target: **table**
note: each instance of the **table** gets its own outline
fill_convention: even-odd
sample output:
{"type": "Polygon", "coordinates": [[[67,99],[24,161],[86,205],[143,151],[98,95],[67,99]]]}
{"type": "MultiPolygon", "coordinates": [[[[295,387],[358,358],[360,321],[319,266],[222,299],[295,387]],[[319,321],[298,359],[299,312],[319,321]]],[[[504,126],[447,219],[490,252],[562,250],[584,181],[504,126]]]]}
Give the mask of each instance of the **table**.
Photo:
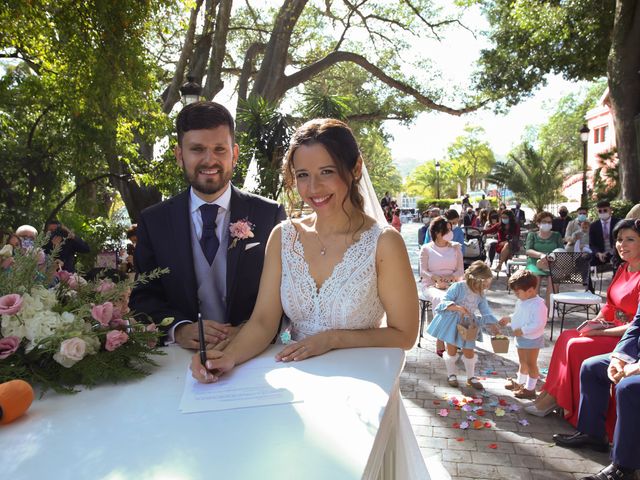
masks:
{"type": "MultiPolygon", "coordinates": [[[[344,479],[429,478],[399,396],[398,381],[404,362],[404,353],[401,349],[369,348],[337,350],[296,364],[298,370],[330,385],[319,397],[300,403],[182,415],[178,409],[191,353],[178,347],[168,347],[166,356],[157,357],[161,366],[145,379],[118,385],[105,385],[70,396],[50,392],[34,402],[26,416],[0,429],[0,462],[3,477],[14,480],[31,479],[212,479],[344,479]]],[[[261,355],[273,355],[282,346],[272,346],[261,355]]]]}

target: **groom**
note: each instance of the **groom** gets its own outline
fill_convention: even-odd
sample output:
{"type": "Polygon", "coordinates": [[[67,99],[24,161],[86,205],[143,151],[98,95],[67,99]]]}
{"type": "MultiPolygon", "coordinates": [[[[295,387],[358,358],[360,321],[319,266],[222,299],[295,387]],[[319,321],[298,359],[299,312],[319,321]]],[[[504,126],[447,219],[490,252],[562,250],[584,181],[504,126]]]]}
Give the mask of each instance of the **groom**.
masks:
{"type": "Polygon", "coordinates": [[[214,102],[197,102],[184,107],[176,119],[178,142],[175,151],[176,160],[190,186],[187,191],[143,211],[137,226],[138,241],[135,252],[135,264],[138,272],[145,273],[157,268],[168,268],[170,272],[158,279],[138,286],[132,291],[129,305],[135,312],[147,314],[156,324],[169,316],[174,319],[166,331],[165,343],[177,343],[186,348],[198,349],[198,314],[204,320],[206,344],[211,347],[235,335],[240,325],[249,318],[255,305],[264,259],[266,243],[273,227],[286,218],[283,208],[273,201],[237,190],[230,182],[238,157],[238,146],[234,140],[234,120],[226,108],[214,102]]]}

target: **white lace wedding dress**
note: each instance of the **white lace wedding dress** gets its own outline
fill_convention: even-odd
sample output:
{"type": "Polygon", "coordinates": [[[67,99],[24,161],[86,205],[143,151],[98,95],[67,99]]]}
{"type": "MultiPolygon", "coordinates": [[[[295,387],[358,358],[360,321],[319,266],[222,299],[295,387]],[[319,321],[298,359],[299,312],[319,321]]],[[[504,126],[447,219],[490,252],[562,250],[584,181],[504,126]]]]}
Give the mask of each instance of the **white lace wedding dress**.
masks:
{"type": "Polygon", "coordinates": [[[282,224],[282,264],[281,299],[284,313],[291,322],[291,336],[294,341],[326,330],[341,329],[367,329],[380,327],[384,311],[378,295],[376,265],[376,247],[379,236],[385,227],[375,224],[361,235],[359,240],[349,246],[342,259],[335,267],[332,273],[318,289],[304,257],[304,250],[294,225],[289,221],[282,224]]]}
{"type": "MultiPolygon", "coordinates": [[[[390,227],[375,224],[347,249],[341,262],[337,264],[329,278],[318,289],[304,257],[304,250],[294,225],[289,221],[282,224],[282,272],[280,293],[283,309],[291,324],[291,339],[296,340],[324,331],[334,329],[366,329],[380,327],[384,313],[377,288],[376,253],[378,239],[383,230],[390,227]]],[[[379,480],[389,478],[412,480],[427,480],[431,477],[422,457],[405,408],[399,393],[399,386],[395,387],[388,406],[395,415],[394,433],[386,432],[393,437],[389,441],[393,448],[395,457],[390,478],[377,471],[366,472],[363,478],[379,480]]],[[[433,461],[429,470],[434,470],[433,478],[451,478],[438,461],[433,461]]],[[[378,452],[381,457],[385,452],[378,452]]]]}

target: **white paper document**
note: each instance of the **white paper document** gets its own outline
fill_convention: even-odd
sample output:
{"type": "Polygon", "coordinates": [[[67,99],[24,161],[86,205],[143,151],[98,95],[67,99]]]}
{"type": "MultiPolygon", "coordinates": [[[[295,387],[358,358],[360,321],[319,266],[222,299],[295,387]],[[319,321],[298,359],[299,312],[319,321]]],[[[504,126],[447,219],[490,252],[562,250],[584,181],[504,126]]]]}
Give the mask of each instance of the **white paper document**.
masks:
{"type": "Polygon", "coordinates": [[[272,356],[255,358],[235,368],[229,373],[221,377],[215,384],[201,384],[194,379],[189,370],[186,375],[184,390],[179,409],[184,413],[192,413],[205,411],[224,410],[270,405],[292,403],[302,401],[299,395],[289,389],[274,386],[281,383],[272,380],[287,374],[287,370],[296,370],[287,364],[275,361],[272,356]]]}

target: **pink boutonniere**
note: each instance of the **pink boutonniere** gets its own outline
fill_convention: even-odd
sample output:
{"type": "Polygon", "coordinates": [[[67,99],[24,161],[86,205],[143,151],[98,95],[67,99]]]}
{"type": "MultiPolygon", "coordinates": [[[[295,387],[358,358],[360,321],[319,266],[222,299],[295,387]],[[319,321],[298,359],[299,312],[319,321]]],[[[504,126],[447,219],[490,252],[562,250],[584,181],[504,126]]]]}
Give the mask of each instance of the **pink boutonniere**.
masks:
{"type": "Polygon", "coordinates": [[[239,240],[244,240],[248,238],[253,238],[254,236],[253,231],[254,225],[245,218],[237,221],[229,225],[229,229],[231,237],[233,240],[231,244],[229,245],[228,250],[234,248],[239,240]]]}

